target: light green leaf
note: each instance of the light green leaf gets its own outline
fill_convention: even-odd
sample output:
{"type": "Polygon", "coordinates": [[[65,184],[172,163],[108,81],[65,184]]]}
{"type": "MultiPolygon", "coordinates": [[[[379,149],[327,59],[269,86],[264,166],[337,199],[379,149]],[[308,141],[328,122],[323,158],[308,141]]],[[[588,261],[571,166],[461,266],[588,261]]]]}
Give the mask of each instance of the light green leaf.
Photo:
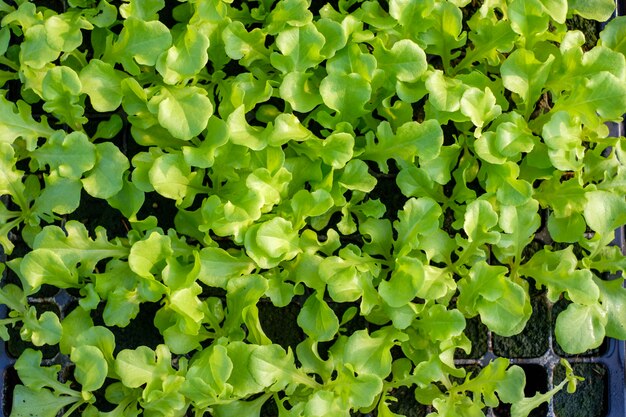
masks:
{"type": "Polygon", "coordinates": [[[211,116],[208,121],[206,128],[208,133],[198,145],[192,144],[182,147],[182,151],[185,161],[188,165],[200,168],[210,168],[214,163],[217,149],[224,145],[228,142],[228,130],[225,122],[221,119],[215,116],[211,116]]]}
{"type": "Polygon", "coordinates": [[[549,14],[552,19],[561,24],[565,23],[568,11],[568,0],[540,0],[543,6],[544,11],[549,14]]]}
{"type": "Polygon", "coordinates": [[[359,271],[353,262],[348,261],[340,257],[331,256],[324,259],[319,265],[319,276],[328,286],[328,291],[332,299],[338,302],[348,302],[355,301],[362,295],[363,291],[359,283],[362,275],[367,280],[368,273],[359,271]]]}
{"type": "Polygon", "coordinates": [[[552,64],[555,56],[551,55],[543,62],[536,58],[533,52],[525,49],[517,49],[507,57],[501,67],[502,80],[505,87],[509,90],[519,95],[522,101],[521,106],[527,119],[535,108],[536,102],[542,92],[549,75],[552,64]]]}
{"type": "Polygon", "coordinates": [[[221,85],[220,92],[222,98],[218,108],[220,116],[225,120],[240,106],[244,107],[244,114],[253,110],[259,103],[263,103],[270,99],[273,93],[273,87],[268,78],[263,74],[254,74],[250,72],[242,72],[236,76],[227,78],[221,85]]]}
{"type": "Polygon", "coordinates": [[[11,36],[10,30],[8,26],[5,26],[0,29],[0,55],[4,55],[6,52],[8,48],[11,36]]]}
{"type": "Polygon", "coordinates": [[[592,1],[584,0],[568,0],[569,10],[587,19],[595,20],[599,22],[603,22],[607,21],[615,10],[615,2],[611,0],[596,0],[592,1]]]}
{"type": "Polygon", "coordinates": [[[227,396],[232,389],[226,382],[232,373],[233,367],[233,362],[229,357],[224,346],[218,344],[214,344],[197,352],[192,357],[182,390],[184,394],[200,406],[206,403],[213,403],[216,397],[222,395],[227,396]]]}
{"type": "Polygon", "coordinates": [[[320,155],[325,164],[329,165],[336,169],[341,169],[352,159],[354,144],[354,136],[345,132],[334,132],[323,140],[320,155]]]}
{"type": "Polygon", "coordinates": [[[377,182],[375,178],[368,172],[368,168],[366,163],[359,159],[352,159],[347,163],[338,179],[338,183],[347,189],[361,191],[366,193],[372,191],[375,187],[377,182]]]}
{"type": "Polygon", "coordinates": [[[571,215],[563,217],[558,217],[552,212],[548,218],[547,226],[550,236],[555,242],[566,242],[571,243],[578,242],[584,235],[587,225],[583,216],[578,213],[572,213],[571,215]]]}
{"type": "Polygon", "coordinates": [[[316,19],[314,23],[320,33],[324,36],[325,40],[321,53],[326,59],[332,58],[335,54],[346,46],[347,40],[347,28],[340,23],[330,18],[323,17],[319,19],[316,19]]]}
{"type": "Polygon", "coordinates": [[[417,259],[404,256],[396,260],[395,268],[391,275],[390,279],[381,281],[378,287],[378,291],[383,300],[391,307],[400,307],[407,304],[413,300],[421,289],[421,284],[425,282],[423,264],[417,259]]]}
{"type": "Polygon", "coordinates": [[[402,210],[398,214],[398,220],[393,224],[398,234],[394,247],[394,251],[400,256],[406,254],[412,250],[419,248],[419,241],[421,237],[428,236],[439,227],[439,218],[442,213],[441,208],[437,202],[426,197],[420,198],[410,198],[405,204],[402,210]]]}
{"type": "Polygon", "coordinates": [[[571,300],[576,304],[591,305],[596,304],[600,293],[598,287],[594,282],[592,272],[587,269],[577,269],[578,261],[573,252],[573,247],[569,246],[565,249],[553,252],[545,248],[535,253],[529,261],[519,268],[520,275],[533,277],[538,285],[546,286],[548,299],[553,302],[557,301],[561,293],[566,292],[571,300]]]}
{"type": "Polygon", "coordinates": [[[496,99],[490,88],[488,87],[483,91],[475,87],[471,87],[462,94],[460,105],[460,109],[463,114],[469,117],[474,125],[479,129],[480,129],[487,124],[500,115],[502,110],[500,105],[496,104],[496,99]]]}
{"type": "MultiPolygon", "coordinates": [[[[19,100],[15,103],[6,99],[4,95],[0,95],[0,143],[12,144],[18,138],[24,139],[27,143],[27,147],[30,151],[35,149],[38,138],[46,138],[52,135],[55,131],[48,126],[45,116],[41,118],[41,122],[37,122],[33,119],[31,107],[23,101],[19,100]]],[[[0,154],[6,155],[4,151],[0,154]]]]}
{"type": "Polygon", "coordinates": [[[83,173],[93,168],[96,162],[96,147],[90,142],[88,137],[83,132],[72,132],[66,135],[62,131],[58,131],[49,138],[45,144],[30,154],[36,158],[41,165],[46,164],[50,166],[51,170],[57,171],[61,177],[72,179],[80,179],[83,173]]]}
{"type": "Polygon", "coordinates": [[[571,367],[565,359],[561,359],[560,363],[566,367],[566,378],[552,389],[545,393],[538,392],[531,397],[525,397],[513,403],[511,409],[511,417],[528,417],[531,412],[542,404],[548,402],[567,384],[569,393],[575,392],[569,388],[573,384],[575,388],[576,383],[582,378],[574,375],[571,367]]]}
{"type": "Polygon", "coordinates": [[[394,43],[390,49],[386,49],[382,43],[379,43],[379,47],[374,49],[374,54],[378,62],[378,68],[384,70],[391,79],[403,82],[413,83],[420,79],[422,75],[427,69],[426,55],[419,45],[409,39],[403,39],[394,43]]]}
{"type": "Polygon", "coordinates": [[[498,202],[505,205],[522,205],[528,202],[533,196],[534,189],[528,181],[519,178],[520,166],[510,160],[500,165],[492,165],[484,164],[483,168],[486,179],[486,192],[495,193],[498,202]]]}
{"type": "Polygon", "coordinates": [[[276,39],[276,44],[281,54],[273,53],[270,58],[273,66],[284,73],[297,72],[305,72],[306,70],[319,64],[324,58],[321,54],[322,47],[324,46],[325,40],[324,36],[319,32],[312,22],[302,26],[293,28],[280,32],[276,39]]]}
{"type": "Polygon", "coordinates": [[[564,351],[570,354],[578,354],[599,347],[603,341],[606,333],[605,328],[608,322],[608,318],[606,313],[599,304],[583,305],[572,303],[562,312],[557,316],[555,327],[555,335],[557,341],[564,351]]]}
{"type": "Polygon", "coordinates": [[[71,68],[63,65],[53,67],[47,71],[42,81],[42,95],[45,101],[43,108],[45,111],[52,113],[62,121],[70,125],[74,130],[81,130],[82,126],[87,120],[83,115],[84,109],[78,100],[82,87],[78,74],[71,68]]]}
{"type": "Polygon", "coordinates": [[[346,75],[355,74],[360,76],[359,78],[369,82],[374,81],[374,77],[377,72],[377,61],[374,55],[363,52],[357,43],[351,43],[344,48],[337,52],[335,56],[327,61],[326,68],[328,74],[339,75],[346,75]]]}
{"type": "Polygon", "coordinates": [[[284,100],[288,102],[295,111],[304,112],[309,112],[323,102],[322,98],[319,91],[319,83],[315,78],[313,73],[297,72],[291,72],[284,75],[280,88],[280,95],[284,100]]]}
{"type": "Polygon", "coordinates": [[[24,326],[21,330],[21,335],[23,339],[26,334],[26,340],[30,339],[35,346],[52,345],[59,343],[62,333],[62,328],[58,316],[49,310],[41,314],[39,318],[36,317],[36,312],[35,308],[31,306],[24,317],[24,326]]]}
{"type": "Polygon", "coordinates": [[[337,397],[335,393],[328,390],[318,390],[310,397],[304,406],[304,414],[299,414],[308,417],[321,417],[331,415],[345,417],[349,415],[348,411],[344,408],[348,407],[342,403],[341,399],[337,397]]]}
{"type": "Polygon", "coordinates": [[[343,120],[348,121],[352,121],[367,112],[365,106],[370,99],[372,91],[370,83],[360,75],[355,73],[347,74],[339,74],[331,73],[321,81],[319,89],[322,99],[327,106],[338,112],[343,120]]]}
{"type": "Polygon", "coordinates": [[[132,74],[138,74],[140,69],[136,64],[154,66],[159,56],[170,47],[172,41],[172,37],[168,28],[162,22],[155,20],[147,22],[139,19],[133,16],[129,16],[123,23],[123,27],[118,38],[113,45],[109,53],[102,60],[106,62],[117,62],[122,63],[126,71],[132,74]]]}
{"type": "Polygon", "coordinates": [[[130,168],[130,164],[127,159],[117,146],[110,142],[106,142],[96,144],[96,163],[94,167],[86,173],[85,177],[81,180],[84,188],[91,196],[104,199],[112,197],[120,191],[124,185],[124,173],[130,168]]]}
{"type": "Polygon", "coordinates": [[[152,381],[156,372],[156,361],[155,352],[147,346],[140,346],[133,350],[129,349],[125,349],[119,352],[115,360],[115,371],[119,376],[122,383],[128,387],[133,388],[139,387],[152,381]]]}
{"type": "Polygon", "coordinates": [[[92,137],[92,141],[99,139],[111,139],[117,136],[120,132],[124,126],[124,122],[120,116],[114,113],[108,120],[104,120],[98,123],[96,131],[92,137]]]}
{"type": "Polygon", "coordinates": [[[256,417],[261,415],[261,411],[263,406],[270,397],[270,393],[267,393],[256,398],[249,400],[235,400],[231,402],[216,405],[212,406],[213,414],[214,417],[229,417],[235,415],[241,417],[256,417]]]}
{"type": "Polygon", "coordinates": [[[268,17],[267,16],[266,29],[270,35],[275,35],[283,31],[285,27],[300,27],[310,23],[313,19],[313,15],[309,10],[309,3],[305,0],[284,0],[277,3],[275,7],[273,7],[268,17]]]}
{"type": "Polygon", "coordinates": [[[281,261],[293,259],[297,255],[300,250],[298,243],[298,235],[297,231],[293,229],[291,222],[280,217],[275,217],[263,223],[255,225],[249,228],[245,235],[245,245],[247,255],[254,260],[259,267],[267,269],[277,266],[281,261]]]}
{"type": "Polygon", "coordinates": [[[302,328],[305,334],[317,341],[329,341],[333,339],[339,330],[339,320],[333,311],[322,298],[316,292],[308,297],[306,301],[300,310],[297,320],[298,325],[302,328]]]}
{"type": "Polygon", "coordinates": [[[228,356],[233,364],[233,369],[227,381],[233,388],[233,395],[240,397],[244,397],[253,394],[261,392],[266,385],[264,380],[258,381],[252,376],[251,357],[252,353],[260,346],[257,346],[236,341],[232,342],[227,345],[228,356]]]}
{"type": "Polygon", "coordinates": [[[57,59],[60,54],[60,50],[51,46],[48,42],[46,27],[42,24],[38,24],[27,28],[24,32],[24,39],[20,46],[20,61],[25,65],[37,69],[41,69],[49,63],[57,59]]]}
{"type": "Polygon", "coordinates": [[[123,179],[123,184],[122,188],[118,193],[107,199],[107,201],[111,207],[118,209],[125,217],[130,218],[135,217],[143,205],[145,199],[144,192],[139,189],[135,184],[128,179],[128,175],[125,175],[123,179]]]}
{"type": "Polygon", "coordinates": [[[545,123],[542,129],[542,136],[549,149],[548,153],[553,166],[558,169],[564,171],[577,171],[583,166],[584,148],[582,142],[583,131],[581,123],[574,118],[568,113],[564,111],[560,111],[553,114],[549,121],[545,123]]]}
{"type": "Polygon", "coordinates": [[[93,9],[96,12],[93,16],[85,12],[85,18],[91,23],[98,28],[109,27],[114,24],[117,18],[118,12],[117,7],[109,3],[105,0],[100,0],[98,3],[97,8],[93,9]]]}
{"type": "Polygon", "coordinates": [[[459,310],[455,309],[448,310],[444,305],[438,304],[434,304],[420,315],[416,325],[430,340],[442,342],[458,336],[462,334],[466,324],[465,318],[459,310]]]}
{"type": "Polygon", "coordinates": [[[626,56],[626,18],[621,16],[611,19],[606,25],[600,34],[602,45],[622,54],[626,56]]]}
{"type": "Polygon", "coordinates": [[[108,293],[106,303],[102,315],[104,322],[107,326],[114,326],[125,327],[136,317],[140,310],[141,298],[137,290],[130,291],[123,287],[119,287],[108,293]]]}
{"type": "Polygon", "coordinates": [[[269,287],[268,280],[263,276],[256,274],[232,278],[228,280],[227,287],[227,313],[223,328],[230,337],[239,339],[243,337],[241,330],[241,325],[244,324],[248,329],[248,339],[251,343],[260,344],[270,344],[271,342],[264,333],[259,321],[257,304],[267,291],[269,287]]]}
{"type": "Polygon", "coordinates": [[[265,129],[258,126],[253,126],[249,125],[245,118],[245,110],[244,105],[241,105],[228,115],[227,124],[230,141],[235,144],[247,147],[255,151],[259,151],[263,149],[268,145],[267,140],[267,128],[265,129]]]}
{"type": "Polygon", "coordinates": [[[199,135],[207,126],[209,119],[213,113],[213,106],[210,100],[206,95],[206,91],[198,87],[162,87],[158,95],[153,96],[148,103],[148,107],[151,112],[158,114],[158,120],[160,125],[167,129],[170,134],[176,138],[183,140],[189,140],[194,137],[199,135]]]}
{"type": "Polygon", "coordinates": [[[348,337],[343,352],[343,361],[347,364],[351,364],[353,368],[359,375],[366,374],[375,375],[381,378],[385,378],[390,374],[391,370],[392,357],[390,349],[394,346],[400,333],[392,327],[388,326],[370,334],[365,330],[358,330],[348,337]]]}
{"type": "Polygon", "coordinates": [[[248,189],[253,190],[253,193],[257,195],[262,205],[261,209],[265,212],[271,210],[272,207],[280,203],[281,199],[286,196],[288,187],[292,177],[292,173],[283,166],[273,174],[267,168],[259,168],[255,170],[247,177],[245,182],[248,189]]]}
{"type": "Polygon", "coordinates": [[[607,191],[590,191],[585,194],[586,202],[583,214],[587,224],[591,229],[604,236],[611,234],[616,229],[626,224],[626,201],[623,196],[607,191]]]}
{"type": "Polygon", "coordinates": [[[191,25],[187,25],[185,29],[179,32],[172,46],[158,58],[156,65],[156,69],[163,77],[163,81],[167,84],[173,85],[181,82],[194,76],[207,65],[208,59],[209,38],[197,28],[191,25]]]}
{"type": "Polygon", "coordinates": [[[58,381],[58,374],[61,369],[60,365],[45,366],[41,366],[43,357],[42,352],[27,348],[16,361],[14,367],[17,372],[21,382],[28,388],[34,391],[40,391],[45,387],[51,388],[58,394],[65,394],[72,397],[79,398],[81,393],[70,388],[70,382],[62,383],[58,381]]]}
{"type": "Polygon", "coordinates": [[[198,284],[194,282],[187,287],[177,289],[169,294],[167,298],[169,302],[168,308],[174,312],[180,317],[179,322],[179,328],[184,333],[194,336],[200,334],[201,323],[205,316],[205,308],[198,296],[202,291],[202,287],[198,284]]]}
{"type": "Polygon", "coordinates": [[[462,391],[472,391],[474,399],[482,399],[483,404],[490,407],[496,407],[500,402],[513,403],[524,399],[524,387],[526,380],[524,370],[520,367],[515,365],[511,366],[509,360],[504,358],[496,358],[480,371],[478,375],[473,378],[467,380],[457,388],[462,391]]]}
{"type": "Polygon", "coordinates": [[[298,228],[299,226],[304,224],[305,219],[308,217],[320,216],[324,214],[333,207],[334,201],[331,195],[328,191],[321,189],[317,190],[312,193],[304,189],[300,189],[291,199],[290,205],[293,212],[294,227],[298,228]]]}
{"type": "Polygon", "coordinates": [[[605,120],[619,120],[626,105],[626,84],[614,75],[605,71],[591,75],[590,77],[579,80],[582,85],[572,86],[572,91],[570,95],[559,100],[555,104],[551,112],[555,113],[559,111],[563,110],[574,116],[579,116],[584,124],[589,124],[595,127],[598,123],[598,115],[605,120]]]}
{"type": "Polygon", "coordinates": [[[480,313],[482,322],[492,331],[502,336],[512,336],[522,331],[532,312],[529,295],[525,289],[507,277],[508,269],[502,266],[489,266],[484,260],[472,266],[468,276],[463,278],[458,284],[460,293],[458,303],[459,309],[470,317],[480,313]]]}
{"type": "Polygon", "coordinates": [[[149,179],[151,184],[157,192],[165,197],[175,200],[179,203],[187,196],[189,187],[192,187],[192,180],[195,175],[185,161],[182,154],[178,153],[174,154],[166,154],[155,159],[153,164],[149,171],[149,179]]]}
{"type": "Polygon", "coordinates": [[[294,382],[294,375],[296,372],[293,355],[291,351],[287,352],[279,345],[273,344],[271,345],[264,345],[256,346],[250,356],[248,367],[252,376],[257,382],[271,391],[280,391],[287,385],[294,382]]]}
{"type": "Polygon", "coordinates": [[[292,114],[282,113],[277,115],[273,122],[273,127],[268,135],[268,143],[272,146],[281,146],[291,141],[304,141],[314,137],[311,131],[310,131],[300,123],[298,117],[292,114]]]}
{"type": "Polygon", "coordinates": [[[476,200],[468,203],[464,219],[463,227],[467,235],[470,242],[477,242],[497,243],[499,236],[497,232],[489,230],[497,224],[498,218],[497,214],[490,203],[484,200],[476,200]]]}
{"type": "Polygon", "coordinates": [[[266,36],[263,30],[256,28],[248,32],[244,25],[241,21],[236,20],[229,23],[223,31],[222,36],[226,53],[230,58],[240,61],[241,65],[247,66],[258,60],[268,61],[269,51],[265,46],[265,42],[266,36]]]}
{"type": "Polygon", "coordinates": [[[255,266],[254,262],[242,252],[237,253],[227,252],[225,249],[208,247],[204,248],[200,251],[201,271],[198,278],[207,285],[216,287],[225,288],[227,283],[228,279],[249,274],[254,270],[255,266]]]}
{"type": "Polygon", "coordinates": [[[132,17],[147,21],[159,19],[158,12],[165,7],[165,0],[129,0],[126,4],[126,2],[119,6],[119,10],[122,17],[125,19],[132,17]]]}
{"type": "Polygon", "coordinates": [[[33,247],[37,250],[42,249],[46,249],[52,251],[61,258],[66,265],[74,265],[80,262],[88,274],[92,272],[98,262],[106,258],[122,258],[128,256],[128,248],[116,242],[109,242],[105,231],[100,228],[96,229],[94,238],[92,238],[84,225],[77,221],[71,220],[64,224],[63,230],[57,226],[47,226],[36,236],[33,247]]]}
{"type": "Polygon", "coordinates": [[[565,217],[570,216],[574,213],[582,213],[587,204],[586,191],[580,183],[577,178],[572,178],[561,182],[560,176],[543,181],[539,188],[534,191],[535,197],[543,207],[550,207],[554,212],[557,217],[565,217]]]}
{"type": "Polygon", "coordinates": [[[35,249],[25,255],[20,264],[20,272],[28,288],[24,290],[30,295],[38,290],[42,284],[46,284],[56,286],[60,288],[68,288],[77,287],[80,282],[75,270],[69,269],[58,254],[54,250],[48,249],[35,249]]]}
{"type": "MultiPolygon", "coordinates": [[[[370,407],[374,404],[383,387],[383,381],[379,376],[370,374],[362,374],[354,375],[352,371],[345,372],[340,372],[335,383],[348,388],[344,391],[337,390],[343,402],[349,404],[350,407],[356,409],[370,407]]],[[[330,415],[342,415],[333,412],[331,411],[330,415]]]]}
{"type": "Polygon", "coordinates": [[[523,205],[519,206],[504,206],[500,207],[499,225],[504,231],[494,249],[494,253],[501,262],[506,263],[514,260],[519,263],[522,261],[522,253],[525,247],[533,240],[535,231],[541,226],[541,219],[538,213],[539,207],[537,200],[532,199],[523,205]]]}
{"type": "Polygon", "coordinates": [[[526,45],[531,45],[547,31],[549,26],[550,16],[544,11],[544,7],[540,0],[514,0],[509,4],[508,11],[508,15],[511,22],[511,26],[515,32],[524,37],[526,41],[526,45]]]}
{"type": "Polygon", "coordinates": [[[78,180],[59,177],[56,172],[52,172],[50,175],[44,176],[45,182],[45,186],[33,204],[32,209],[34,213],[44,219],[49,219],[54,218],[54,214],[67,214],[71,213],[77,209],[80,203],[81,191],[81,184],[78,180]]]}
{"type": "Polygon", "coordinates": [[[623,286],[624,278],[618,278],[607,281],[594,277],[594,281],[598,286],[600,290],[600,299],[603,309],[607,311],[606,336],[621,339],[626,338],[626,290],[623,286]]]}
{"type": "Polygon", "coordinates": [[[521,114],[514,112],[510,112],[503,115],[496,120],[497,126],[494,134],[492,126],[490,131],[485,132],[474,142],[474,148],[479,157],[490,164],[504,164],[507,160],[516,162],[520,160],[522,153],[527,153],[532,151],[538,139],[534,135],[521,114]]]}
{"type": "Polygon", "coordinates": [[[132,271],[140,276],[148,279],[153,278],[152,274],[156,272],[166,259],[173,254],[171,238],[153,231],[146,239],[137,242],[132,245],[128,259],[128,263],[132,271]]]}
{"type": "Polygon", "coordinates": [[[366,136],[366,145],[364,153],[359,156],[363,159],[375,161],[383,172],[388,172],[387,159],[394,159],[399,162],[404,161],[412,163],[416,157],[427,161],[435,158],[439,155],[443,141],[443,132],[439,123],[433,119],[420,123],[412,121],[405,123],[398,128],[396,135],[392,132],[390,124],[385,121],[380,123],[376,132],[376,142],[373,134],[366,136]]]}
{"type": "Polygon", "coordinates": [[[444,3],[435,3],[434,8],[424,8],[429,11],[428,17],[433,23],[432,27],[421,34],[421,40],[427,44],[426,52],[441,56],[443,60],[444,67],[447,68],[451,60],[459,55],[461,51],[451,52],[466,45],[466,34],[463,30],[463,16],[460,8],[452,3],[446,2],[444,3]]]}
{"type": "Polygon", "coordinates": [[[126,77],[123,72],[117,70],[109,63],[101,61],[97,59],[92,59],[80,72],[79,76],[82,88],[81,91],[89,96],[91,104],[96,111],[103,112],[114,111],[120,106],[122,99],[121,81],[126,77]]]}
{"type": "Polygon", "coordinates": [[[26,189],[22,180],[24,172],[16,169],[17,160],[13,147],[7,143],[0,143],[0,195],[10,195],[20,207],[23,211],[28,208],[28,203],[26,199],[26,189]]]}
{"type": "Polygon", "coordinates": [[[455,70],[466,69],[475,63],[485,60],[491,65],[498,65],[503,59],[504,54],[511,51],[518,36],[511,27],[510,21],[505,19],[479,18],[475,14],[472,18],[473,24],[472,30],[469,34],[469,38],[475,48],[468,49],[466,54],[462,61],[455,68],[455,70]]]}
{"type": "Polygon", "coordinates": [[[71,361],[76,365],[74,372],[77,381],[81,384],[83,391],[94,391],[100,388],[103,384],[106,378],[108,370],[108,366],[103,354],[97,347],[88,345],[81,345],[73,349],[70,356],[71,361]]]}
{"type": "Polygon", "coordinates": [[[43,417],[56,417],[63,408],[78,401],[80,398],[63,395],[58,395],[47,389],[35,390],[30,389],[22,385],[17,385],[14,390],[13,395],[13,404],[11,413],[9,417],[30,417],[34,416],[43,417]]]}

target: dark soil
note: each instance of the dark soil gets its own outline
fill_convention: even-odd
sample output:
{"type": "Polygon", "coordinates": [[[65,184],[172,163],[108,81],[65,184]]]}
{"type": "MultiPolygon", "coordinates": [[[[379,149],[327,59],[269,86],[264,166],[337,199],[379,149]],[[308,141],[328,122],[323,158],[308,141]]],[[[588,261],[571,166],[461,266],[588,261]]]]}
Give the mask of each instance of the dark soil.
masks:
{"type": "Polygon", "coordinates": [[[488,347],[487,332],[487,328],[480,320],[478,316],[466,320],[466,327],[464,332],[470,340],[472,344],[472,351],[468,354],[461,350],[457,350],[457,354],[454,356],[458,359],[480,359],[487,351],[488,347]]]}
{"type": "Polygon", "coordinates": [[[265,333],[274,343],[278,344],[285,349],[290,348],[295,352],[296,346],[305,339],[305,335],[297,324],[297,317],[301,307],[297,304],[293,303],[281,308],[275,306],[269,302],[260,302],[257,306],[259,310],[259,320],[262,328],[265,333]]]}
{"type": "MultiPolygon", "coordinates": [[[[603,417],[607,415],[608,393],[608,370],[604,365],[597,363],[580,363],[572,365],[575,374],[584,377],[584,381],[578,383],[575,394],[569,394],[564,390],[558,393],[554,398],[554,409],[556,417],[603,417]]],[[[564,372],[563,367],[558,366],[555,370],[554,378],[555,384],[561,381],[564,377],[564,372]]]]}
{"type": "Polygon", "coordinates": [[[429,407],[421,404],[415,399],[413,388],[401,387],[391,391],[391,395],[399,401],[391,402],[389,407],[392,412],[408,417],[424,417],[430,412],[429,407]]]}
{"type": "Polygon", "coordinates": [[[106,201],[92,197],[82,190],[81,203],[77,210],[66,216],[67,220],[76,220],[84,224],[87,230],[91,232],[95,230],[96,227],[100,226],[105,228],[107,232],[107,236],[110,240],[115,237],[124,237],[128,234],[129,227],[123,215],[117,210],[112,209],[106,201]]]}
{"type": "MultiPolygon", "coordinates": [[[[108,327],[114,335],[116,344],[115,348],[114,355],[125,349],[135,349],[140,346],[144,345],[154,350],[159,344],[163,343],[163,339],[157,328],[153,324],[154,317],[160,306],[158,303],[143,303],[137,316],[131,320],[128,326],[122,328],[115,326],[108,327]]],[[[95,326],[104,325],[102,317],[102,311],[105,306],[101,303],[99,308],[92,316],[95,326]]]]}

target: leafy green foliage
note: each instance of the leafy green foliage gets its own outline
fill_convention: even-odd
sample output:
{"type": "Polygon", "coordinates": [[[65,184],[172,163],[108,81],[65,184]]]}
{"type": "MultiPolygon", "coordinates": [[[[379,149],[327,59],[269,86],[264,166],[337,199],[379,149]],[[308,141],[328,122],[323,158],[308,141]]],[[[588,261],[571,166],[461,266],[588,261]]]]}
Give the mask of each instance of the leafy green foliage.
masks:
{"type": "Polygon", "coordinates": [[[626,21],[619,17],[607,24],[598,44],[586,49],[583,32],[566,30],[569,16],[606,21],[615,7],[612,0],[389,1],[386,9],[381,2],[340,0],[315,8],[308,0],[260,0],[256,2],[129,0],[116,7],[105,0],[69,0],[60,13],[26,1],[0,3],[0,244],[8,259],[0,268],[13,278],[0,288],[0,301],[9,311],[0,321],[0,338],[18,337],[35,347],[56,346],[72,365],[59,383],[60,366],[43,363],[41,350],[25,349],[14,365],[22,383],[14,388],[12,416],[52,415],[180,417],[184,415],[259,416],[265,403],[273,399],[280,417],[346,416],[376,410],[380,416],[398,416],[389,409],[395,388],[407,387],[438,416],[483,416],[485,408],[508,403],[513,416],[522,417],[566,386],[571,393],[578,380],[565,361],[566,379],[547,393],[524,397],[525,372],[504,358],[494,359],[475,376],[456,365],[457,352],[473,349],[466,331],[467,319],[477,317],[491,332],[505,337],[520,334],[531,316],[530,282],[544,290],[550,303],[563,299],[567,306],[556,319],[554,334],[563,350],[574,355],[599,346],[605,337],[626,338],[626,292],[623,278],[609,277],[626,268],[626,257],[612,244],[616,229],[626,224],[625,140],[610,137],[605,122],[620,121],[626,110],[626,21]],[[67,312],[39,311],[32,300],[51,287],[79,298],[67,312]],[[301,339],[280,344],[264,313],[296,308],[290,319],[301,339]],[[134,332],[147,311],[155,312],[151,321],[158,340],[150,346],[114,335],[134,332]],[[108,401],[111,411],[97,409],[108,401]]]}

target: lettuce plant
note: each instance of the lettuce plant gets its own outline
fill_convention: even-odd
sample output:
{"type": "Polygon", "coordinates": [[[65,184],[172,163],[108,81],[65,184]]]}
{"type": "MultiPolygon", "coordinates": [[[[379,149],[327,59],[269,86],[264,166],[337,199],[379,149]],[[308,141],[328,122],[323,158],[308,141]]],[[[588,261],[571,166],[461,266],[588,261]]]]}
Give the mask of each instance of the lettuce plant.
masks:
{"type": "Polygon", "coordinates": [[[568,304],[556,320],[555,335],[564,352],[579,353],[598,347],[606,337],[626,338],[626,292],[621,275],[626,259],[614,242],[615,230],[626,223],[626,139],[610,136],[606,122],[620,121],[626,110],[626,18],[615,18],[606,25],[596,45],[586,46],[583,32],[567,29],[568,16],[606,22],[614,10],[613,0],[341,0],[324,4],[302,0],[214,0],[144,1],[70,0],[59,10],[20,0],[0,3],[0,242],[8,260],[0,267],[14,279],[0,289],[0,299],[10,312],[0,323],[0,337],[9,340],[9,331],[35,346],[55,345],[70,366],[60,381],[60,365],[43,364],[40,350],[26,348],[14,365],[21,382],[13,390],[12,417],[64,415],[94,417],[258,416],[265,403],[273,400],[279,417],[349,416],[356,412],[392,417],[395,389],[409,387],[419,402],[431,406],[431,417],[483,416],[487,408],[511,403],[511,416],[523,417],[564,387],[572,393],[578,380],[565,360],[566,378],[549,392],[524,397],[525,372],[506,358],[496,358],[473,375],[454,362],[459,353],[472,351],[465,320],[478,317],[494,335],[519,335],[531,315],[530,291],[544,288],[551,303],[565,298],[568,304]],[[305,336],[293,350],[270,338],[260,320],[260,304],[298,305],[297,324],[305,336]],[[128,326],[146,306],[155,306],[160,343],[121,349],[115,330],[128,326]],[[128,226],[124,234],[80,223],[73,215],[88,202],[99,202],[128,226]],[[79,300],[68,311],[39,313],[30,302],[45,287],[72,294],[79,300]],[[174,207],[172,216],[147,215],[153,203],[174,207]],[[354,330],[359,319],[368,325],[354,330]]]}

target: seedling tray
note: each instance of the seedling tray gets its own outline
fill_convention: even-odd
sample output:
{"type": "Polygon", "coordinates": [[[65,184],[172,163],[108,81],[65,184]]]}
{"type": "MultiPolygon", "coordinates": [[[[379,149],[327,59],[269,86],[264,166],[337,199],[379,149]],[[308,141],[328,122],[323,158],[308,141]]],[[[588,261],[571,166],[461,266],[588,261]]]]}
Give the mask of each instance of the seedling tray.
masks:
{"type": "MultiPolygon", "coordinates": [[[[598,349],[574,356],[567,355],[559,347],[552,332],[555,315],[565,307],[561,302],[554,304],[550,303],[543,292],[538,291],[533,294],[533,315],[527,327],[521,335],[505,339],[491,333],[476,319],[468,321],[468,326],[472,331],[474,351],[466,357],[455,359],[456,364],[475,372],[497,357],[506,357],[525,370],[527,381],[527,396],[551,390],[563,377],[559,364],[561,358],[566,358],[572,365],[576,374],[585,376],[585,382],[580,384],[575,394],[558,393],[550,402],[531,412],[532,417],[622,417],[626,415],[625,342],[608,338],[598,349]]],[[[0,343],[0,407],[2,417],[8,417],[11,412],[11,400],[14,387],[19,381],[13,365],[19,353],[25,346],[18,342],[0,343]]],[[[69,291],[44,289],[35,296],[29,297],[29,302],[42,310],[54,310],[61,319],[75,307],[77,300],[69,291]]],[[[118,350],[140,344],[150,345],[150,330],[141,335],[131,334],[133,325],[120,331],[126,332],[126,340],[122,334],[116,336],[118,350]],[[143,340],[129,340],[138,337],[143,340]]],[[[417,403],[409,395],[396,405],[395,411],[404,414],[408,417],[424,416],[432,410],[417,403]]],[[[61,377],[71,372],[71,365],[67,357],[52,349],[44,349],[44,365],[58,364],[62,366],[61,377]]],[[[133,142],[126,128],[119,139],[120,149],[126,150],[133,142]]],[[[615,244],[626,252],[625,230],[620,228],[616,233],[615,244]]],[[[622,123],[609,126],[613,136],[625,136],[626,125],[622,123]]],[[[510,411],[505,407],[487,410],[487,416],[506,417],[510,411]]],[[[161,218],[167,218],[168,207],[147,205],[154,213],[161,218]]],[[[151,311],[143,311],[135,321],[151,323],[151,311]]],[[[626,11],[626,1],[616,1],[616,13],[623,16],[626,11]]],[[[0,319],[7,316],[7,307],[0,304],[0,319]]],[[[90,217],[78,220],[99,223],[97,218],[90,217]]],[[[12,279],[6,271],[0,284],[12,279]]],[[[4,260],[4,254],[0,253],[0,261],[4,260]]]]}

